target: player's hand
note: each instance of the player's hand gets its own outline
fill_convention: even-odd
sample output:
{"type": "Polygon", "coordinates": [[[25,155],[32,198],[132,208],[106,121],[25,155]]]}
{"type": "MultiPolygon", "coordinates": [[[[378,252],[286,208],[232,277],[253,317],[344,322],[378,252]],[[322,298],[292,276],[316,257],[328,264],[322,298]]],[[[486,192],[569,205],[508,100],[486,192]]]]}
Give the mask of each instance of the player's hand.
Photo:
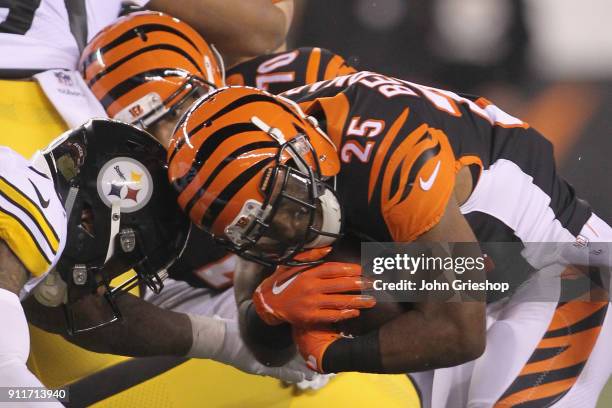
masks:
{"type": "Polygon", "coordinates": [[[253,303],[259,316],[269,325],[276,325],[286,322],[296,325],[302,326],[325,323],[333,323],[356,317],[360,314],[360,309],[373,307],[376,303],[374,297],[360,294],[351,294],[347,292],[359,292],[368,285],[361,275],[361,267],[356,264],[332,262],[327,262],[314,266],[289,267],[282,266],[260,284],[253,296],[253,303]]]}
{"type": "Polygon", "coordinates": [[[277,378],[288,383],[299,383],[306,380],[312,380],[320,375],[308,368],[301,357],[297,355],[285,365],[278,367],[269,367],[260,363],[250,351],[244,343],[240,335],[237,321],[215,317],[216,320],[225,325],[225,331],[222,346],[210,356],[206,355],[198,356],[191,354],[192,357],[211,358],[217,361],[233,366],[238,369],[247,373],[265,376],[269,376],[277,378]]]}
{"type": "Polygon", "coordinates": [[[325,352],[331,344],[344,337],[340,333],[329,328],[324,327],[314,328],[304,328],[293,326],[293,339],[301,355],[310,369],[323,373],[323,368],[322,364],[325,352]]]}

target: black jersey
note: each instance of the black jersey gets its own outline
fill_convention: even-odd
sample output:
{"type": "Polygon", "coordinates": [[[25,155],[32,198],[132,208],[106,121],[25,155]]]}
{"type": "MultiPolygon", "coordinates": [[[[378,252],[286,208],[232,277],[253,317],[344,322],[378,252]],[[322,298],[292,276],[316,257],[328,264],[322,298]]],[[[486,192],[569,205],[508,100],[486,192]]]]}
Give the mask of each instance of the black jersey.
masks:
{"type": "Polygon", "coordinates": [[[526,123],[506,113],[486,99],[420,85],[370,72],[360,72],[290,90],[282,95],[299,103],[304,110],[318,119],[338,149],[342,167],[337,179],[337,190],[344,208],[347,231],[363,240],[410,242],[436,225],[444,213],[455,184],[456,173],[466,165],[471,169],[473,188],[470,196],[460,208],[482,247],[495,266],[491,278],[511,276],[514,282],[520,282],[534,270],[521,255],[523,242],[571,242],[591,215],[590,206],[577,198],[572,187],[556,174],[552,144],[526,123]],[[498,242],[517,242],[510,253],[493,244],[498,242]]]}
{"type": "MultiPolygon", "coordinates": [[[[227,85],[245,85],[257,87],[275,93],[279,93],[295,87],[355,72],[355,69],[347,65],[344,59],[340,56],[321,48],[304,47],[291,51],[256,57],[231,68],[227,73],[227,85]]],[[[233,263],[224,261],[230,256],[225,249],[217,245],[208,234],[194,227],[182,257],[170,268],[169,273],[170,277],[176,280],[185,281],[193,286],[211,286],[222,288],[230,281],[230,272],[228,268],[233,263]]]]}
{"type": "Polygon", "coordinates": [[[305,84],[309,84],[356,72],[354,68],[347,64],[344,58],[328,50],[316,47],[303,47],[297,49],[279,53],[259,56],[239,64],[228,70],[226,81],[228,85],[252,86],[276,94],[284,92],[288,90],[305,84]]]}

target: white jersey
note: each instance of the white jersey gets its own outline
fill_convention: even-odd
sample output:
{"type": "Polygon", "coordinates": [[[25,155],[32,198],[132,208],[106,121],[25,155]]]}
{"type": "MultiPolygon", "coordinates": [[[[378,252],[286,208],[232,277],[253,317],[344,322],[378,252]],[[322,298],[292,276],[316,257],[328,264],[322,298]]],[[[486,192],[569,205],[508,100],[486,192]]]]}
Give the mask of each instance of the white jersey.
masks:
{"type": "Polygon", "coordinates": [[[26,285],[24,293],[28,292],[54,267],[63,251],[66,240],[67,221],[65,212],[58,195],[55,190],[53,181],[47,176],[33,168],[31,163],[8,147],[0,146],[0,239],[4,241],[30,273],[32,278],[26,285]]]}
{"type": "MultiPolygon", "coordinates": [[[[7,3],[15,5],[10,7],[0,7],[0,55],[4,56],[0,61],[0,69],[31,70],[44,70],[57,68],[70,69],[76,69],[80,53],[79,47],[75,37],[71,32],[69,15],[66,4],[82,2],[85,8],[87,16],[86,28],[88,41],[96,35],[101,29],[115,21],[120,13],[122,0],[79,0],[71,2],[67,0],[21,0],[7,3]]],[[[142,6],[149,0],[137,0],[132,2],[142,6]]]]}

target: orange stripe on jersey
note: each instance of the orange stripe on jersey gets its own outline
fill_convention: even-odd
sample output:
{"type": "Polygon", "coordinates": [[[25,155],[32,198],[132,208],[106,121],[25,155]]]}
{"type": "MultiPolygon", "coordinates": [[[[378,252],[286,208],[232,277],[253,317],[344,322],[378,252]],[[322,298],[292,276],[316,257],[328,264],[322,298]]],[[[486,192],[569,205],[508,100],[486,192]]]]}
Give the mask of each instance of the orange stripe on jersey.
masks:
{"type": "Polygon", "coordinates": [[[409,135],[393,153],[384,169],[381,193],[381,210],[389,232],[395,242],[411,242],[437,224],[444,213],[455,184],[455,158],[446,134],[438,129],[431,128],[424,124],[409,135]]]}
{"type": "Polygon", "coordinates": [[[477,156],[471,155],[467,155],[461,157],[457,159],[456,164],[456,171],[458,171],[462,168],[466,166],[474,165],[478,165],[480,167],[480,171],[482,172],[483,166],[481,158],[477,156]]]}
{"type": "Polygon", "coordinates": [[[376,151],[369,178],[368,197],[368,202],[370,202],[372,197],[373,192],[378,180],[380,171],[388,150],[394,140],[398,136],[399,131],[406,121],[410,110],[407,107],[399,116],[389,129],[388,133],[384,137],[376,151]]]}
{"type": "Polygon", "coordinates": [[[322,98],[318,100],[319,104],[324,111],[327,122],[327,133],[335,147],[339,149],[342,143],[343,129],[348,117],[349,110],[350,108],[348,99],[345,94],[339,94],[331,98],[322,98]]]}
{"type": "Polygon", "coordinates": [[[554,353],[554,355],[547,359],[526,364],[522,370],[521,375],[527,374],[542,373],[553,370],[575,366],[587,360],[600,332],[601,327],[598,327],[568,335],[562,336],[552,339],[542,339],[538,345],[537,349],[554,353]]]}
{"type": "Polygon", "coordinates": [[[589,317],[596,311],[604,307],[605,307],[606,303],[575,302],[568,302],[558,308],[554,315],[549,327],[548,330],[557,330],[574,324],[589,317]]]}
{"type": "Polygon", "coordinates": [[[338,76],[341,76],[356,72],[355,69],[345,64],[345,60],[338,55],[334,55],[331,60],[328,64],[325,70],[324,77],[323,79],[326,80],[332,79],[338,76]]]}
{"type": "Polygon", "coordinates": [[[385,168],[381,192],[381,206],[383,213],[389,208],[401,201],[401,198],[411,186],[407,184],[408,180],[408,175],[416,160],[425,151],[437,146],[438,142],[431,139],[425,139],[421,144],[420,140],[428,133],[429,129],[428,124],[422,124],[405,138],[397,148],[392,153],[385,168]],[[393,184],[397,179],[397,188],[393,189],[393,184]]]}
{"type": "MultiPolygon", "coordinates": [[[[522,391],[511,395],[497,402],[494,406],[494,408],[507,408],[517,406],[526,402],[530,402],[559,395],[560,396],[564,394],[573,384],[575,382],[575,378],[572,378],[564,380],[558,381],[526,389],[522,391]]],[[[549,405],[543,405],[544,407],[549,405]]]]}
{"type": "Polygon", "coordinates": [[[309,58],[307,66],[306,75],[306,84],[309,84],[317,82],[318,76],[318,72],[320,63],[321,51],[319,47],[313,49],[309,58]]]}

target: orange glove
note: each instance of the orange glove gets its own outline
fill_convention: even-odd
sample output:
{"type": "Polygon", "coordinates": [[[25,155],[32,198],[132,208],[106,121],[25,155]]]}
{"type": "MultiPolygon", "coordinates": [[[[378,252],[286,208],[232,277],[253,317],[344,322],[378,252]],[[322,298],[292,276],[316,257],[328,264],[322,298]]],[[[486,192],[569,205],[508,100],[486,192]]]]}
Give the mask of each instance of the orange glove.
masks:
{"type": "Polygon", "coordinates": [[[361,267],[355,264],[332,262],[327,262],[319,265],[294,267],[282,266],[260,284],[253,295],[253,304],[258,315],[269,325],[276,325],[286,322],[300,326],[324,323],[332,323],[356,317],[360,314],[359,309],[373,307],[376,303],[374,297],[357,294],[346,294],[346,292],[358,292],[366,287],[366,282],[361,276],[361,267]]]}
{"type": "Polygon", "coordinates": [[[324,354],[330,345],[339,339],[345,337],[339,333],[330,329],[324,328],[303,328],[293,326],[293,339],[299,352],[306,362],[307,366],[313,371],[324,372],[322,366],[324,354]]]}

